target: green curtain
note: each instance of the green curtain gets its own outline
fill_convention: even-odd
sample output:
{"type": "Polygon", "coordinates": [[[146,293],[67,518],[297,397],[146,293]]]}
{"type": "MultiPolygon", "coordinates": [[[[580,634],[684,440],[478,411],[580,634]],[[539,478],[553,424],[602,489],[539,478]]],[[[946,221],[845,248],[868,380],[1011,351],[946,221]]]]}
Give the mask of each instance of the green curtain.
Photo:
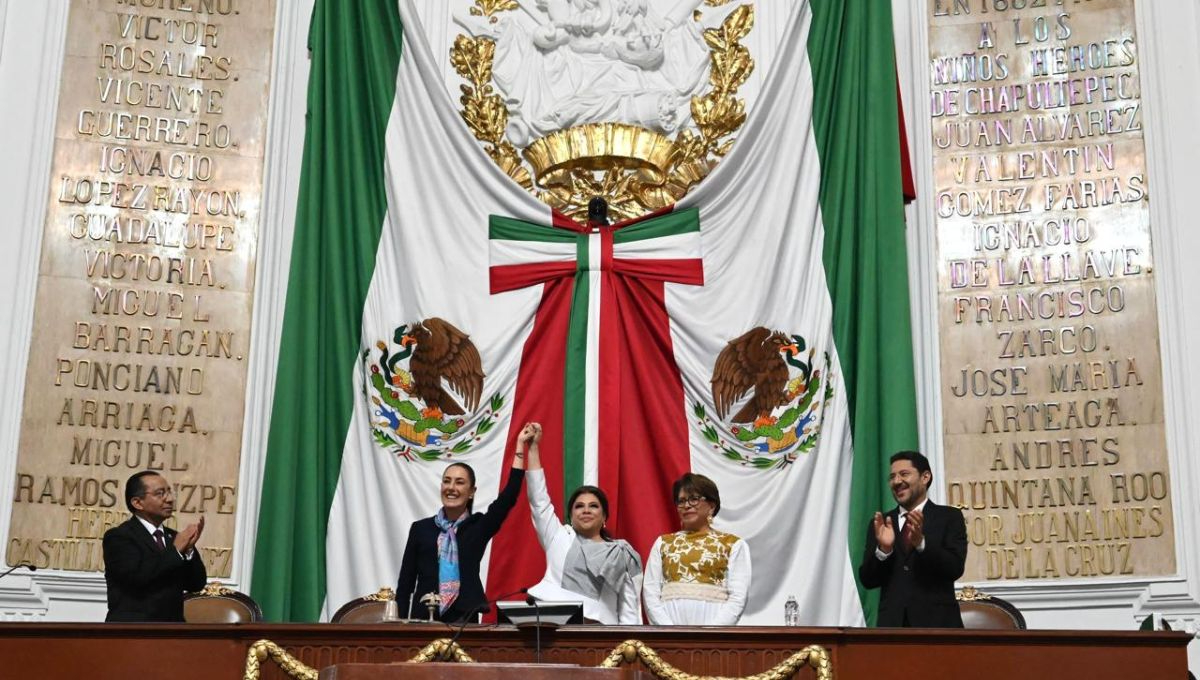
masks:
{"type": "Polygon", "coordinates": [[[361,315],[373,269],[386,208],[384,185],[384,135],[394,99],[402,31],[396,0],[317,0],[310,26],[309,43],[311,59],[303,166],[260,509],[251,594],[261,605],[267,621],[317,621],[325,594],[325,534],[353,405],[352,378],[360,342],[361,315]]]}
{"type": "MultiPolygon", "coordinates": [[[[887,484],[887,458],[896,450],[917,448],[918,440],[902,188],[896,74],[890,0],[814,0],[809,45],[814,84],[814,124],[822,170],[820,201],[825,232],[824,261],[834,309],[834,335],[847,387],[854,446],[849,544],[852,564],[859,564],[867,523],[874,512],[892,504],[887,484]]],[[[876,622],[879,591],[866,591],[858,584],[869,626],[876,622]]]]}

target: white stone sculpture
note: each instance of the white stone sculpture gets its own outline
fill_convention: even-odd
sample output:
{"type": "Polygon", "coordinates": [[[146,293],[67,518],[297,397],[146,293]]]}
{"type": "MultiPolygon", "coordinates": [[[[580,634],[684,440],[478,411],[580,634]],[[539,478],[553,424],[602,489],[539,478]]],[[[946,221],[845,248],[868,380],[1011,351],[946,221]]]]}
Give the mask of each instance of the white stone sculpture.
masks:
{"type": "MultiPolygon", "coordinates": [[[[476,36],[485,35],[497,41],[492,76],[509,112],[507,137],[518,149],[551,132],[578,125],[597,122],[625,122],[666,134],[672,134],[690,120],[690,98],[706,87],[710,53],[702,38],[703,27],[691,18],[703,0],[680,0],[662,15],[646,0],[520,0],[520,10],[502,13],[496,22],[456,12],[454,21],[476,36]]],[[[718,24],[724,11],[705,18],[706,23],[718,24]]]]}

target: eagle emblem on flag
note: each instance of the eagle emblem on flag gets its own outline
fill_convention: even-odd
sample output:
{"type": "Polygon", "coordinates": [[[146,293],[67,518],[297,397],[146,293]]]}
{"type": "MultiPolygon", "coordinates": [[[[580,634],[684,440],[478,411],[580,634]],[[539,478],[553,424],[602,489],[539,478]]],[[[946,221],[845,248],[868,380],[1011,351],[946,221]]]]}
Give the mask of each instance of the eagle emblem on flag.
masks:
{"type": "Polygon", "coordinates": [[[760,469],[778,469],[786,467],[816,446],[824,413],[824,405],[833,395],[832,381],[828,379],[830,360],[828,353],[823,354],[823,368],[813,366],[815,349],[810,347],[804,355],[807,343],[802,336],[772,330],[759,326],[728,342],[717,357],[710,382],[717,421],[710,418],[704,405],[698,401],[693,404],[693,413],[706,440],[726,458],[760,469]],[[717,422],[725,423],[728,418],[732,442],[722,436],[717,422]],[[733,407],[744,400],[743,404],[730,416],[733,407]]]}
{"type": "Polygon", "coordinates": [[[480,354],[468,335],[444,319],[432,317],[419,322],[401,325],[395,330],[391,344],[381,340],[376,343],[376,354],[364,349],[362,356],[365,372],[364,389],[369,390],[373,418],[372,436],[377,444],[406,460],[433,461],[467,453],[494,427],[507,400],[498,392],[484,403],[484,410],[478,414],[485,376],[480,354]]]}

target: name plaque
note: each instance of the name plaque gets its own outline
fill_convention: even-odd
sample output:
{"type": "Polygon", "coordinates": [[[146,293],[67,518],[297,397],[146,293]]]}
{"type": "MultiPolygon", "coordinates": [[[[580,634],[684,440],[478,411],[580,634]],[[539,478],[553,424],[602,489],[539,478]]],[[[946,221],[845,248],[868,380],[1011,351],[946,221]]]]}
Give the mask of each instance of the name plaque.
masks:
{"type": "Polygon", "coordinates": [[[59,96],[53,164],[39,269],[6,563],[72,571],[103,571],[101,540],[106,530],[128,519],[123,483],[136,470],[157,469],[173,484],[175,517],[167,524],[180,527],[205,515],[207,525],[199,547],[210,577],[229,577],[231,570],[257,242],[260,217],[267,103],[274,28],[275,0],[71,0],[59,96]]]}
{"type": "Polygon", "coordinates": [[[1134,1],[1128,0],[931,0],[929,5],[932,139],[935,181],[941,388],[947,498],[966,512],[971,547],[963,581],[1128,578],[1175,574],[1176,569],[1170,476],[1165,438],[1161,367],[1134,1]]]}

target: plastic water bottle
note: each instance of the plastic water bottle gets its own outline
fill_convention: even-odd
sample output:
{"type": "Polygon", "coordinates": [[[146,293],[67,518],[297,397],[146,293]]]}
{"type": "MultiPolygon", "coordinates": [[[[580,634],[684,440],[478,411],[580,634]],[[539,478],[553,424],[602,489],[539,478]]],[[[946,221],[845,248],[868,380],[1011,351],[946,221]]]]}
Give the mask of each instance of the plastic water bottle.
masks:
{"type": "Polygon", "coordinates": [[[784,626],[799,626],[799,611],[798,604],[794,596],[790,595],[785,603],[784,614],[784,626]]]}

